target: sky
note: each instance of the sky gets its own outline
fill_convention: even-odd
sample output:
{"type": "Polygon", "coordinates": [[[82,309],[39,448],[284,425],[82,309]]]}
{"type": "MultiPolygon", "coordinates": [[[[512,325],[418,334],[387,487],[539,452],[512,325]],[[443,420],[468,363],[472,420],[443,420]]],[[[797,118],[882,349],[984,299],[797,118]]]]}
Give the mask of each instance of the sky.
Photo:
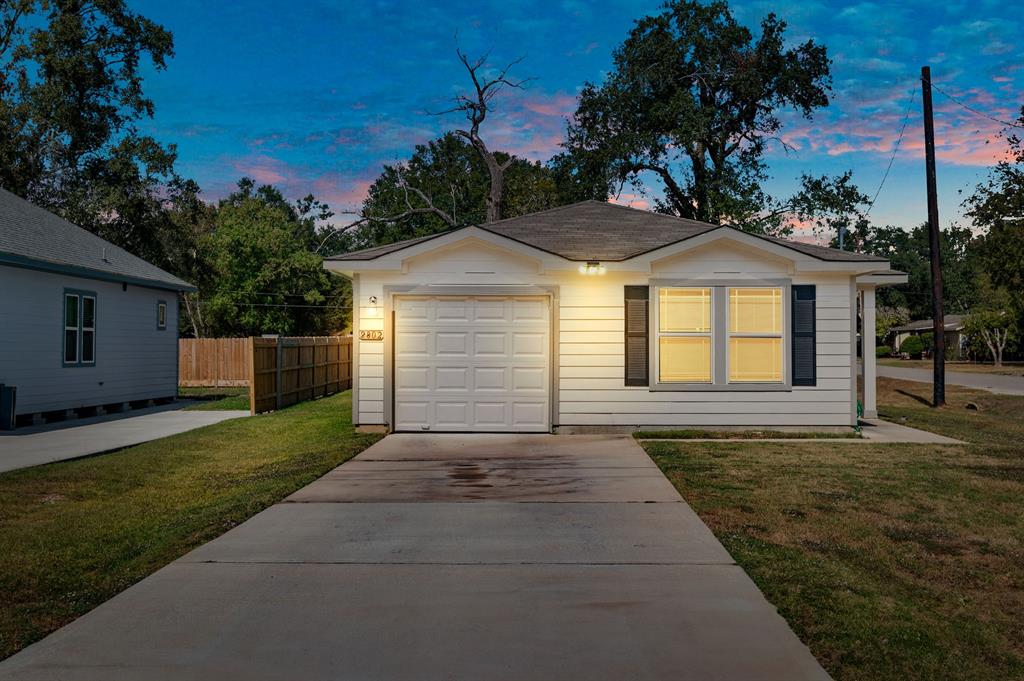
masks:
{"type": "MultiPolygon", "coordinates": [[[[145,90],[155,103],[155,116],[141,127],[164,142],[178,145],[178,172],[199,182],[208,201],[225,196],[242,175],[277,186],[293,199],[312,193],[337,211],[356,210],[384,164],[406,159],[415,147],[460,124],[458,115],[432,116],[469,84],[455,53],[456,45],[472,56],[488,52],[495,67],[522,56],[512,75],[534,78],[525,90],[504,92],[483,132],[489,146],[543,162],[557,152],[579,88],[587,81],[599,83],[612,65],[611,54],[638,18],[657,11],[659,2],[560,0],[521,0],[330,2],[326,0],[218,2],[206,0],[128,0],[133,9],[173,31],[176,54],[164,71],[147,70],[145,90]]],[[[809,120],[785,113],[781,144],[769,145],[770,192],[780,197],[791,195],[801,174],[854,172],[854,181],[870,196],[882,187],[871,213],[872,222],[910,227],[926,220],[920,66],[930,64],[935,85],[961,102],[934,91],[941,223],[963,222],[961,201],[1005,149],[996,135],[1003,126],[963,105],[1000,120],[1013,120],[1024,99],[1024,17],[1006,1],[964,0],[847,3],[818,0],[733,1],[736,18],[753,29],[772,10],[789,24],[788,37],[794,44],[811,38],[828,46],[834,86],[830,104],[809,120]],[[897,150],[896,142],[906,119],[906,129],[897,150]],[[881,184],[891,158],[892,170],[881,184]]],[[[651,201],[627,188],[617,201],[644,209],[651,201]]]]}

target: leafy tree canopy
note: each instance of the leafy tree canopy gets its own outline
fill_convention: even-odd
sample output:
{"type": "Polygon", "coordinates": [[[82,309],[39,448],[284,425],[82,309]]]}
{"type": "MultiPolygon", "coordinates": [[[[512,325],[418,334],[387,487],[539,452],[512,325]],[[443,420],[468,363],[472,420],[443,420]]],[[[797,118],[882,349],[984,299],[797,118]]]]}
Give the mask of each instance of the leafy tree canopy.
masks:
{"type": "Polygon", "coordinates": [[[275,187],[255,185],[249,178],[242,178],[236,192],[219,203],[210,233],[203,238],[203,249],[209,253],[209,279],[201,285],[197,302],[185,301],[196,308],[195,318],[198,334],[216,336],[257,335],[268,333],[287,335],[314,335],[329,330],[342,331],[349,316],[349,285],[347,281],[324,270],[321,257],[314,251],[323,238],[321,221],[332,215],[326,206],[310,196],[294,204],[288,202],[275,187]]]}
{"type": "Polygon", "coordinates": [[[153,102],[144,95],[141,65],[147,60],[160,70],[174,51],[171,33],[154,22],[131,11],[124,0],[13,0],[0,3],[0,186],[49,209],[143,257],[165,266],[175,257],[164,251],[172,237],[166,211],[169,204],[191,200],[198,188],[174,175],[175,147],[165,146],[137,131],[136,122],[153,114],[153,102]]]}
{"type": "MultiPolygon", "coordinates": [[[[828,103],[830,64],[825,47],[811,40],[789,48],[785,42],[786,23],[771,13],[762,22],[758,36],[736,21],[726,2],[719,0],[704,4],[693,0],[673,0],[665,4],[662,13],[639,20],[623,44],[613,52],[614,69],[601,85],[585,84],[574,120],[568,127],[567,154],[559,165],[568,166],[584,188],[600,187],[613,194],[622,183],[631,182],[643,192],[642,175],[658,176],[665,194],[656,204],[660,211],[716,224],[725,221],[756,231],[784,231],[778,218],[793,206],[772,200],[761,187],[768,174],[763,157],[767,143],[779,139],[781,110],[794,110],[807,117],[828,103]]],[[[808,198],[828,188],[828,182],[809,188],[805,177],[804,192],[808,198]]]]}
{"type": "MultiPolygon", "coordinates": [[[[451,132],[416,148],[409,161],[387,166],[370,187],[360,213],[366,221],[346,236],[345,251],[441,232],[456,226],[485,223],[487,210],[486,199],[490,186],[489,174],[480,156],[470,143],[451,132]]],[[[511,161],[504,172],[503,216],[512,217],[557,206],[572,201],[573,197],[560,189],[556,172],[543,165],[498,151],[494,154],[500,164],[511,161]]]]}

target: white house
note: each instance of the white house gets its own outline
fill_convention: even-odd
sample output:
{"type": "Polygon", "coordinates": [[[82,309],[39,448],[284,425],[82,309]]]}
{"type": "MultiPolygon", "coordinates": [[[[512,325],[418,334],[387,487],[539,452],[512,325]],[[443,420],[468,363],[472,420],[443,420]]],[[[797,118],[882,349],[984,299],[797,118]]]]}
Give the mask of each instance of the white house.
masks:
{"type": "MultiPolygon", "coordinates": [[[[907,280],[904,274],[890,271],[887,259],[746,233],[739,230],[591,201],[479,226],[473,226],[329,258],[324,266],[353,280],[355,337],[353,410],[355,423],[398,431],[582,431],[591,429],[725,426],[838,428],[857,424],[856,340],[859,298],[867,327],[874,328],[874,288],[907,280]]],[[[866,334],[864,414],[875,416],[874,334],[866,334]]]]}
{"type": "Polygon", "coordinates": [[[90,414],[97,408],[121,409],[127,403],[177,397],[178,292],[195,290],[190,284],[75,225],[0,188],[0,384],[16,387],[16,412],[20,417],[48,415],[63,417],[71,410],[90,414]]]}

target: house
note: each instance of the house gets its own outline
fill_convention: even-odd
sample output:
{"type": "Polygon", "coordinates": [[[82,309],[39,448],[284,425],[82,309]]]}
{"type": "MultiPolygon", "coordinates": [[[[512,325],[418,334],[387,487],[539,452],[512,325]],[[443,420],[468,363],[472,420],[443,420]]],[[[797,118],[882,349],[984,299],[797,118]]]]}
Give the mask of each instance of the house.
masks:
{"type": "MultiPolygon", "coordinates": [[[[867,328],[874,328],[874,288],[906,281],[904,273],[892,272],[886,259],[746,233],[739,230],[589,200],[550,210],[327,258],[325,267],[353,280],[355,342],[353,416],[358,425],[402,431],[461,431],[582,432],[587,430],[706,426],[850,428],[857,420],[855,341],[859,300],[867,328]]],[[[875,415],[874,336],[865,363],[865,413],[875,415]]]]}
{"type": "Polygon", "coordinates": [[[0,316],[3,332],[0,342],[0,384],[16,387],[16,413],[22,422],[33,416],[66,417],[72,409],[80,415],[102,408],[119,410],[126,404],[177,397],[178,292],[196,290],[190,284],[75,225],[0,188],[0,316]]]}
{"type": "MultiPolygon", "coordinates": [[[[945,345],[947,349],[947,355],[949,359],[963,359],[966,350],[967,338],[962,332],[966,315],[945,315],[943,319],[944,323],[944,329],[945,345]]],[[[933,333],[933,319],[911,321],[907,324],[892,328],[890,332],[894,334],[894,351],[898,351],[904,341],[911,336],[933,333]]]]}

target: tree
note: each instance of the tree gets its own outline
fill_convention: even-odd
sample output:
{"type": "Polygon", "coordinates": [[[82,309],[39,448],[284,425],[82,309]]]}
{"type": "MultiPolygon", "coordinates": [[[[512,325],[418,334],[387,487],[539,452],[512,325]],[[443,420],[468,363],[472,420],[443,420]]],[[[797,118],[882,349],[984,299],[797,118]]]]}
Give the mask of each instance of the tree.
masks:
{"type": "MultiPolygon", "coordinates": [[[[923,224],[910,230],[892,226],[870,228],[854,239],[862,239],[862,251],[889,258],[893,269],[908,273],[907,285],[880,288],[878,292],[880,305],[891,307],[906,307],[914,320],[931,318],[931,275],[929,261],[929,238],[927,225],[923,224]]],[[[947,314],[965,313],[974,305],[978,295],[975,283],[980,265],[978,261],[978,242],[969,228],[952,225],[940,231],[940,242],[943,272],[943,286],[947,314]]]]}
{"type": "Polygon", "coordinates": [[[895,307],[879,306],[876,311],[876,338],[881,339],[883,343],[887,341],[892,329],[905,324],[911,321],[909,310],[904,307],[895,307]]]}
{"type": "Polygon", "coordinates": [[[758,37],[735,20],[725,1],[671,0],[659,15],[642,18],[613,54],[614,67],[602,85],[587,83],[581,92],[575,119],[568,126],[566,146],[575,176],[587,187],[602,182],[609,194],[628,181],[643,192],[642,174],[654,174],[662,183],[664,198],[656,200],[659,211],[716,224],[726,220],[755,232],[771,229],[778,217],[790,209],[789,202],[774,202],[760,186],[767,176],[763,155],[769,141],[780,141],[780,111],[791,108],[809,119],[815,109],[828,105],[830,63],[825,47],[810,39],[791,49],[784,46],[786,24],[771,13],[762,21],[758,37]]]}
{"type": "MultiPolygon", "coordinates": [[[[981,254],[985,271],[989,273],[994,285],[1017,291],[1024,290],[1024,139],[1016,128],[1008,128],[1001,133],[1008,143],[1008,157],[991,169],[986,180],[977,186],[973,194],[965,200],[966,214],[973,219],[975,225],[986,231],[981,241],[981,254]]],[[[1014,303],[1018,319],[1024,319],[1024,307],[1019,297],[1014,303]]],[[[1018,119],[1018,125],[1024,126],[1024,105],[1018,119]]]]}
{"type": "MultiPolygon", "coordinates": [[[[439,138],[417,147],[408,161],[385,166],[381,174],[370,187],[359,213],[365,221],[344,235],[329,242],[330,247],[351,250],[437,233],[457,226],[485,223],[490,183],[486,166],[472,145],[454,133],[447,133],[439,138]]],[[[512,217],[565,204],[554,172],[540,164],[495,150],[494,155],[505,168],[503,202],[505,216],[512,217]]]]}
{"type": "Polygon", "coordinates": [[[205,325],[200,332],[226,336],[272,333],[287,335],[310,335],[342,330],[348,318],[349,291],[347,281],[323,270],[321,257],[313,251],[324,234],[319,221],[330,213],[326,206],[309,196],[296,204],[290,203],[272,186],[256,186],[252,180],[244,178],[238,183],[238,190],[219,203],[212,231],[203,245],[209,249],[212,274],[205,290],[200,291],[204,301],[201,314],[205,325]]]}
{"type": "Polygon", "coordinates": [[[161,26],[129,10],[124,0],[18,0],[0,3],[0,186],[47,208],[142,257],[164,265],[171,256],[160,248],[170,238],[166,211],[180,193],[193,191],[193,186],[173,174],[175,150],[139,133],[135,123],[153,115],[153,102],[144,95],[142,73],[145,59],[161,70],[173,52],[173,36],[161,26]]]}
{"type": "Polygon", "coordinates": [[[1019,305],[1020,292],[1015,297],[1005,288],[993,285],[991,277],[987,273],[979,276],[977,283],[980,294],[978,304],[964,322],[964,331],[970,339],[983,342],[990,354],[996,367],[1002,366],[1004,352],[1008,344],[1016,339],[1018,334],[1018,325],[1015,313],[1015,305],[1019,305]]]}

